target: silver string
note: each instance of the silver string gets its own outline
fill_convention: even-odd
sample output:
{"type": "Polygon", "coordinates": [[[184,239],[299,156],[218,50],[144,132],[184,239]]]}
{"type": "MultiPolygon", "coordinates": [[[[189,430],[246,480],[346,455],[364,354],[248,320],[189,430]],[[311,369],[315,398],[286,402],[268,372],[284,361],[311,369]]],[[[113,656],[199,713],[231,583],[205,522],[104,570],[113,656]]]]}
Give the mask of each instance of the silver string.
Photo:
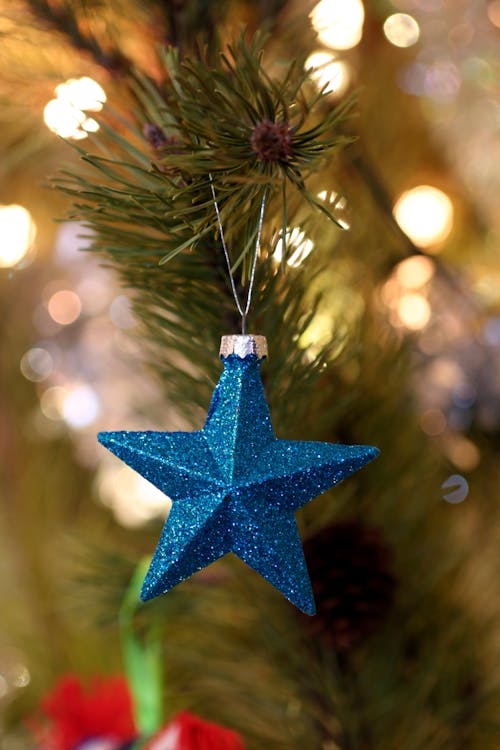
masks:
{"type": "Polygon", "coordinates": [[[248,313],[250,309],[255,278],[257,261],[259,253],[267,193],[267,188],[264,193],[261,204],[259,218],[258,229],[256,243],[252,261],[250,277],[246,303],[244,309],[241,304],[236,287],[234,276],[232,272],[229,254],[225,239],[220,213],[219,206],[216,197],[212,175],[209,173],[210,185],[218,223],[222,246],[228,271],[233,296],[238,311],[242,319],[242,333],[246,334],[246,321],[248,313]]]}

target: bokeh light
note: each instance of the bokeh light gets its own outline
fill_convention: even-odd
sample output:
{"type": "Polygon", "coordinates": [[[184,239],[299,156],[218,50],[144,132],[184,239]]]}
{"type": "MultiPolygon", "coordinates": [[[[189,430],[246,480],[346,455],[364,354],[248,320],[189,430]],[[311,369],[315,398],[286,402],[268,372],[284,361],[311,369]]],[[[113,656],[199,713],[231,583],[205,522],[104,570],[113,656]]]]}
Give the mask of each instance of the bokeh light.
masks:
{"type": "Polygon", "coordinates": [[[29,380],[35,382],[41,382],[51,375],[53,368],[53,360],[51,355],[46,349],[39,347],[33,347],[24,354],[20,363],[20,368],[23,375],[29,380]]]}
{"type": "Polygon", "coordinates": [[[47,103],[44,109],[44,122],[51,131],[64,138],[70,138],[77,140],[87,137],[87,134],[83,128],[84,123],[88,119],[84,113],[62,101],[54,99],[47,103]]]}
{"type": "MultiPolygon", "coordinates": [[[[292,267],[298,267],[310,254],[314,247],[313,241],[306,237],[305,233],[297,227],[286,230],[286,250],[288,257],[287,264],[292,267]]],[[[277,241],[273,257],[277,262],[281,262],[283,258],[283,240],[281,236],[277,241]]]]}
{"type": "MultiPolygon", "coordinates": [[[[457,95],[462,85],[462,71],[450,60],[443,59],[429,63],[419,62],[414,62],[400,72],[397,76],[398,83],[401,89],[407,93],[416,96],[425,96],[440,103],[453,101],[457,95]]],[[[474,77],[476,67],[473,63],[468,66],[464,63],[463,70],[467,74],[467,67],[475,71],[469,74],[474,77]]]]}
{"type": "Polygon", "coordinates": [[[65,266],[71,265],[72,267],[76,264],[83,265],[87,265],[86,256],[80,251],[90,248],[93,240],[93,232],[90,227],[86,227],[82,223],[75,221],[67,221],[60,224],[55,238],[54,249],[54,257],[58,265],[65,266]]]}
{"type": "Polygon", "coordinates": [[[337,218],[336,220],[338,225],[343,229],[347,231],[348,230],[350,229],[350,223],[343,219],[341,219],[337,218]]]}
{"type": "Polygon", "coordinates": [[[419,330],[425,327],[429,320],[431,315],[431,308],[429,303],[425,297],[421,294],[415,293],[401,295],[397,307],[397,314],[402,324],[407,328],[414,331],[419,330]]]}
{"type": "Polygon", "coordinates": [[[450,504],[457,504],[462,502],[467,498],[469,490],[469,485],[465,478],[461,475],[454,474],[450,476],[443,483],[441,487],[444,490],[443,499],[450,504]]]}
{"type": "Polygon", "coordinates": [[[100,111],[106,99],[105,93],[101,86],[91,78],[86,76],[78,79],[70,79],[64,83],[57,86],[55,92],[59,100],[65,102],[69,105],[84,111],[100,111]]]}
{"type": "Polygon", "coordinates": [[[19,204],[8,205],[0,206],[0,268],[10,268],[15,266],[27,255],[33,244],[36,234],[36,227],[28,210],[19,204]]]}
{"type": "Polygon", "coordinates": [[[320,90],[321,88],[326,93],[335,93],[338,95],[343,94],[348,88],[350,81],[350,71],[348,65],[344,61],[336,59],[332,53],[324,51],[318,51],[311,54],[307,59],[305,65],[306,69],[312,69],[311,76],[320,90]]]}
{"type": "Polygon", "coordinates": [[[488,17],[492,24],[498,28],[500,28],[500,0],[493,0],[488,3],[487,9],[487,13],[488,17]]]}
{"type": "Polygon", "coordinates": [[[136,326],[136,320],[133,314],[130,300],[124,295],[118,295],[112,302],[109,308],[109,316],[114,325],[125,330],[132,328],[136,326]]]}
{"type": "Polygon", "coordinates": [[[314,8],[310,15],[313,26],[318,35],[319,40],[326,46],[333,49],[342,50],[353,48],[359,43],[362,37],[364,18],[364,7],[361,0],[321,0],[314,8]]]}
{"type": "Polygon", "coordinates": [[[93,316],[103,312],[109,304],[113,291],[110,287],[109,278],[104,269],[95,269],[92,274],[81,279],[77,284],[76,291],[82,305],[82,310],[87,314],[93,316]]]}
{"type": "Polygon", "coordinates": [[[171,506],[171,500],[157,488],[130,468],[114,463],[102,463],[97,480],[98,491],[103,504],[111,508],[116,518],[123,526],[132,527],[140,526],[158,517],[166,518],[171,506]]]}
{"type": "MultiPolygon", "coordinates": [[[[22,689],[28,686],[31,680],[30,672],[24,662],[24,656],[18,649],[7,647],[0,650],[0,699],[4,698],[18,689],[22,689]]],[[[2,748],[4,747],[2,742],[2,748]]]]}
{"type": "Polygon", "coordinates": [[[412,16],[405,13],[395,13],[388,17],[384,23],[383,28],[384,33],[388,41],[395,46],[405,48],[412,46],[418,41],[420,35],[420,31],[418,23],[412,16]]]}
{"type": "Polygon", "coordinates": [[[48,311],[51,318],[57,323],[64,325],[68,325],[76,321],[80,315],[82,307],[79,296],[74,292],[70,290],[60,290],[52,295],[48,302],[48,311]]]}
{"type": "Polygon", "coordinates": [[[437,409],[431,409],[424,411],[420,418],[420,425],[424,433],[430,436],[435,437],[442,434],[445,430],[447,425],[446,418],[442,411],[437,409]]]}
{"type": "Polygon", "coordinates": [[[447,195],[437,188],[427,185],[421,185],[403,193],[396,202],[393,212],[397,222],[406,235],[419,247],[429,249],[440,243],[447,237],[451,230],[453,222],[453,206],[447,195]]]}
{"type": "Polygon", "coordinates": [[[345,197],[339,195],[337,192],[333,191],[322,190],[316,195],[319,199],[333,206],[338,209],[345,209],[347,205],[347,201],[345,197]]]}
{"type": "Polygon", "coordinates": [[[475,403],[477,396],[477,389],[472,383],[464,381],[466,382],[459,383],[452,391],[452,400],[456,406],[462,409],[466,409],[470,407],[475,403]]]}
{"type": "Polygon", "coordinates": [[[429,379],[434,386],[441,388],[448,392],[450,388],[457,386],[463,381],[464,375],[463,371],[459,364],[452,359],[441,357],[434,360],[429,366],[427,371],[429,379]]]}
{"type": "Polygon", "coordinates": [[[40,408],[43,415],[48,419],[57,421],[62,419],[62,407],[67,391],[63,386],[53,386],[44,391],[40,398],[40,408]]]}
{"type": "Polygon", "coordinates": [[[62,420],[71,428],[77,430],[83,429],[94,423],[101,413],[101,407],[99,398],[96,392],[90,385],[83,383],[74,383],[67,386],[53,386],[44,391],[40,399],[40,408],[44,416],[51,420],[58,421],[62,420]]]}
{"type": "Polygon", "coordinates": [[[481,455],[477,446],[471,440],[461,435],[457,434],[450,437],[445,446],[448,457],[457,468],[464,471],[473,471],[479,464],[481,459],[481,455]]]}
{"type": "Polygon", "coordinates": [[[482,338],[485,343],[490,346],[495,347],[500,347],[500,317],[494,316],[486,320],[483,326],[482,333],[482,338]]]}
{"type": "Polygon", "coordinates": [[[18,664],[13,672],[12,677],[12,683],[14,687],[19,688],[27,687],[31,680],[31,676],[26,666],[22,664],[18,664]]]}
{"type": "Polygon", "coordinates": [[[88,384],[75,384],[66,390],[62,398],[61,407],[61,415],[68,426],[74,429],[82,429],[89,426],[96,420],[100,413],[100,402],[97,393],[88,384]]]}
{"type": "Polygon", "coordinates": [[[64,83],[57,86],[55,90],[56,98],[49,101],[44,110],[44,120],[49,129],[62,137],[78,140],[87,137],[88,133],[97,131],[99,126],[96,120],[85,115],[87,111],[100,111],[106,99],[105,92],[97,82],[87,76],[77,79],[70,79],[64,83]]]}
{"type": "Polygon", "coordinates": [[[398,264],[395,270],[395,275],[398,282],[406,289],[416,290],[426,285],[432,278],[435,272],[435,264],[432,259],[422,255],[414,255],[404,260],[398,264]]]}

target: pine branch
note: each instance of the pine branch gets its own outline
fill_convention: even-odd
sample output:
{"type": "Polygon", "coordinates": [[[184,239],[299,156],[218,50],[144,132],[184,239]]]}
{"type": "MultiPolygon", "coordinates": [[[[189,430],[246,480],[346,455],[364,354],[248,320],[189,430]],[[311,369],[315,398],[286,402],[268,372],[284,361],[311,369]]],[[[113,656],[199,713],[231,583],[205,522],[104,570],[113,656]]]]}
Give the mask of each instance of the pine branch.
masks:
{"type": "MultiPolygon", "coordinates": [[[[301,198],[336,221],[335,216],[307,189],[307,180],[321,162],[351,140],[338,129],[352,114],[353,102],[350,98],[332,110],[322,110],[322,95],[308,95],[308,76],[290,65],[281,82],[272,81],[265,72],[260,51],[262,40],[257,37],[248,47],[243,38],[225,54],[203,51],[200,59],[193,58],[180,61],[177,53],[171,48],[164,59],[169,80],[163,91],[139,73],[132,85],[143,112],[137,116],[153,149],[153,162],[150,166],[136,127],[125,138],[103,122],[106,139],[114,147],[116,156],[109,159],[103,155],[80,152],[83,159],[94,169],[59,180],[59,186],[78,200],[76,216],[88,222],[99,235],[99,250],[116,256],[114,248],[122,246],[122,253],[144,253],[144,243],[123,242],[121,230],[133,218],[135,225],[146,230],[148,241],[163,240],[166,250],[159,262],[168,262],[187,249],[193,250],[217,233],[217,220],[211,196],[211,183],[215,189],[225,233],[233,250],[232,262],[235,268],[242,264],[242,279],[247,278],[249,249],[255,236],[262,199],[267,196],[267,221],[280,212],[283,186],[287,181],[301,198]]],[[[288,221],[286,214],[280,224],[288,221]]]]}

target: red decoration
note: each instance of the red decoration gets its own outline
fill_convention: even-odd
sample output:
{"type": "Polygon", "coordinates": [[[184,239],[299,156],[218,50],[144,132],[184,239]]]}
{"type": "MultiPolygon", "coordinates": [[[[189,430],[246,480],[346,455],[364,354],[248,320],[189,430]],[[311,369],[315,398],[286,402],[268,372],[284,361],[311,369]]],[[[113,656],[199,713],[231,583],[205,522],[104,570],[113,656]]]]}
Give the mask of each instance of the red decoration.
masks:
{"type": "Polygon", "coordinates": [[[168,725],[161,730],[144,746],[143,750],[244,750],[243,742],[237,733],[210,722],[204,720],[187,712],[181,712],[168,725]]]}
{"type": "Polygon", "coordinates": [[[86,691],[81,681],[77,677],[69,675],[60,679],[52,691],[42,701],[41,712],[49,722],[44,728],[35,730],[43,750],[77,750],[78,746],[88,740],[106,740],[111,747],[117,747],[137,737],[137,731],[134,723],[131,696],[126,682],[123,678],[117,677],[105,679],[93,678],[86,691]]]}

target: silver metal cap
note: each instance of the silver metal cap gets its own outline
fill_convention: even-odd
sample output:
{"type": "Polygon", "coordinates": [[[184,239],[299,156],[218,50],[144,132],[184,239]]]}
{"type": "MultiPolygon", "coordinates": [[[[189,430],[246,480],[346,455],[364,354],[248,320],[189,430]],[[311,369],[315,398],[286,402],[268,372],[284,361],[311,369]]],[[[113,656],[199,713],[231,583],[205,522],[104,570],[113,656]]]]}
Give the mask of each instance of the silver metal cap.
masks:
{"type": "Polygon", "coordinates": [[[268,353],[267,341],[265,336],[261,335],[241,334],[237,335],[226,335],[221,338],[220,352],[219,353],[221,357],[226,358],[230,355],[234,354],[242,359],[249,355],[255,355],[260,359],[267,357],[268,353]]]}

